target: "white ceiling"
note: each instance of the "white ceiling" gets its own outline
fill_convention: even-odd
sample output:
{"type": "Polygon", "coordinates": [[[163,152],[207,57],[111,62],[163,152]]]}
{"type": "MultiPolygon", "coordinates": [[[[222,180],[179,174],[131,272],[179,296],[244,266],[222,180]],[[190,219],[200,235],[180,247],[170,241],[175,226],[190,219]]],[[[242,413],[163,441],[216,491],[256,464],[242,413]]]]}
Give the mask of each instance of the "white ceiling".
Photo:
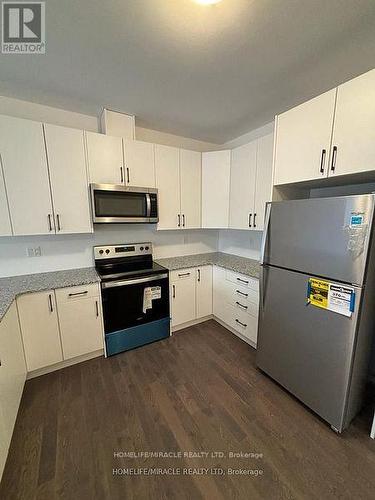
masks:
{"type": "Polygon", "coordinates": [[[46,0],[47,55],[0,55],[0,94],[11,96],[95,115],[102,106],[136,114],[138,125],[212,142],[222,143],[270,121],[274,115],[295,105],[375,66],[375,0],[225,0],[214,6],[201,6],[189,0],[46,0]]]}

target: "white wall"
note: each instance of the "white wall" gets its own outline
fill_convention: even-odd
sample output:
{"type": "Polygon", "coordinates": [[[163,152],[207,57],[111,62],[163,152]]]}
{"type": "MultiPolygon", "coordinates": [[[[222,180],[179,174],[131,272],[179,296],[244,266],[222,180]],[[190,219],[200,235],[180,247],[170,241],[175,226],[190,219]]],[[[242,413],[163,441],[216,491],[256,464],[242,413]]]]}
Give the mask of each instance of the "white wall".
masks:
{"type": "Polygon", "coordinates": [[[138,225],[134,226],[124,225],[106,225],[97,227],[94,234],[42,236],[12,237],[0,238],[0,277],[93,266],[93,246],[97,245],[151,241],[154,246],[154,258],[159,258],[198,253],[216,252],[218,244],[218,230],[157,231],[152,225],[138,225]],[[27,248],[41,246],[42,257],[27,257],[27,248]]]}
{"type": "Polygon", "coordinates": [[[251,131],[230,141],[229,141],[221,146],[225,149],[229,149],[237,147],[248,143],[254,140],[274,132],[274,121],[251,131]]]}
{"type": "Polygon", "coordinates": [[[243,257],[259,260],[262,235],[262,231],[233,230],[229,229],[227,230],[220,230],[219,233],[218,250],[222,252],[229,253],[243,257]]]}
{"type": "Polygon", "coordinates": [[[220,145],[183,137],[175,135],[154,130],[148,129],[143,128],[136,125],[135,131],[136,139],[139,140],[176,147],[198,151],[210,151],[220,149],[221,147],[220,145]]]}

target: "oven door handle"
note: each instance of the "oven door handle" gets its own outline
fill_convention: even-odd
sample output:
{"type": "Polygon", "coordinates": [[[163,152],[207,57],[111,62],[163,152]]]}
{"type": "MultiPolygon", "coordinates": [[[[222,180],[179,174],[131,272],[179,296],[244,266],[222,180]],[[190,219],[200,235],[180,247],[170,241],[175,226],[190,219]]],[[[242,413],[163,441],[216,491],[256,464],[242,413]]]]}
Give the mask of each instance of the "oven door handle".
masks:
{"type": "Polygon", "coordinates": [[[162,273],[164,274],[159,274],[152,276],[140,278],[116,281],[105,282],[101,285],[103,289],[125,286],[144,283],[155,281],[162,279],[168,278],[168,273],[162,273]]]}

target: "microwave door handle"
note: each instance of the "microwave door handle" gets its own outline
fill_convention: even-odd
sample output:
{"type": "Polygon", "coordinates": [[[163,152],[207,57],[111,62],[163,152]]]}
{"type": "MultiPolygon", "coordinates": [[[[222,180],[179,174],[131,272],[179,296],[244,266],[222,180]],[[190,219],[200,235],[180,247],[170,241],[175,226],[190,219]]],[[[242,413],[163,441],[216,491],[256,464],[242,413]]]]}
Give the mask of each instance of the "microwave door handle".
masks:
{"type": "Polygon", "coordinates": [[[146,193],[146,217],[150,218],[151,216],[151,201],[150,194],[148,193],[146,193]]]}

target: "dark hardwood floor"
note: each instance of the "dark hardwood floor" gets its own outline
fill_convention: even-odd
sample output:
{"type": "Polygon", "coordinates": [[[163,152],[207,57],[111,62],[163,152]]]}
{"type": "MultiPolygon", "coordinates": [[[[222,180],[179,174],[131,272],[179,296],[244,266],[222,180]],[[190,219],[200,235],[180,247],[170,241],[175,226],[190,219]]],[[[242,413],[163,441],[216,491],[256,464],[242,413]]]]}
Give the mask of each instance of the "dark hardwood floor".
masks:
{"type": "Polygon", "coordinates": [[[255,351],[212,320],[175,334],[172,338],[107,359],[99,358],[28,381],[25,388],[8,459],[0,488],[0,499],[44,499],[155,499],[320,499],[373,499],[375,495],[375,444],[368,436],[370,423],[368,414],[360,416],[342,436],[338,436],[323,422],[271,380],[255,368],[255,351]],[[169,452],[210,452],[208,457],[115,458],[114,452],[138,452],[142,451],[169,452]],[[258,453],[262,456],[248,458],[229,458],[229,452],[258,453]],[[148,469],[150,475],[122,475],[118,471],[148,469]],[[251,471],[251,475],[229,475],[228,469],[251,471]],[[223,452],[225,456],[211,456],[211,452],[223,452]],[[157,476],[151,468],[160,469],[157,476]]]}

